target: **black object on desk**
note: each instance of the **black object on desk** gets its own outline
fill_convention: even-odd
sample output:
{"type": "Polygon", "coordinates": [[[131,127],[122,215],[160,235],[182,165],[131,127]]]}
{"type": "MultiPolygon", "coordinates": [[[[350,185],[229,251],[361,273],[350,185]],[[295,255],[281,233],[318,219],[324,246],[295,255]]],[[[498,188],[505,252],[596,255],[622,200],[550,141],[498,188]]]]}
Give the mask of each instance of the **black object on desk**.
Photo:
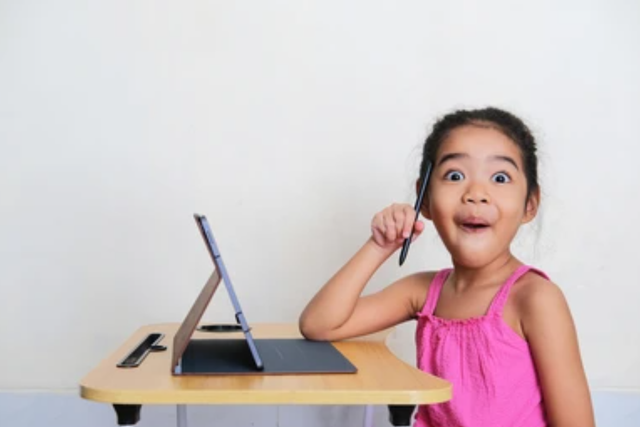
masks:
{"type": "Polygon", "coordinates": [[[182,375],[189,375],[206,374],[210,375],[221,374],[310,374],[333,373],[355,373],[356,369],[331,343],[301,339],[255,339],[255,344],[261,356],[263,363],[262,371],[257,371],[250,352],[244,339],[191,339],[182,358],[182,375]]]}
{"type": "Polygon", "coordinates": [[[207,324],[201,325],[197,328],[198,331],[207,332],[217,332],[221,333],[226,332],[237,332],[242,331],[242,325],[238,324],[207,324]]]}
{"type": "Polygon", "coordinates": [[[133,368],[138,367],[150,352],[163,351],[167,349],[166,347],[158,344],[165,335],[161,333],[151,333],[146,337],[124,358],[117,364],[117,367],[124,368],[133,368]]]}

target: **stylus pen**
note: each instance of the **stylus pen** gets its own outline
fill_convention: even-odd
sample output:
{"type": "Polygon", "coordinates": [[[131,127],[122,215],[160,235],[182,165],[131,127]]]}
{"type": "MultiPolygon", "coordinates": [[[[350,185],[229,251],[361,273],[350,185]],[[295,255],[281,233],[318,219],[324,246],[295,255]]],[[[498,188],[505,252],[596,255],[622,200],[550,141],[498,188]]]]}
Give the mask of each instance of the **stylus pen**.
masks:
{"type": "Polygon", "coordinates": [[[411,229],[410,236],[404,241],[402,249],[400,255],[399,265],[402,266],[405,260],[408,253],[412,238],[414,233],[415,225],[418,219],[423,202],[426,191],[430,178],[432,166],[431,162],[428,162],[426,168],[421,186],[414,208],[416,214],[413,225],[411,229]]]}

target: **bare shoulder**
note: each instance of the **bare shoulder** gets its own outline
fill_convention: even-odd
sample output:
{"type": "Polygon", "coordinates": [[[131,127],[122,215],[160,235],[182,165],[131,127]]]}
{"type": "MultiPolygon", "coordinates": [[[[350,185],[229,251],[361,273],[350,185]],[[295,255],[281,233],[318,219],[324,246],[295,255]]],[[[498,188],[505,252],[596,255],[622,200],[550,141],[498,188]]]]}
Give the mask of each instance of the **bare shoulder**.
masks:
{"type": "Polygon", "coordinates": [[[562,318],[569,314],[569,310],[565,296],[561,289],[557,284],[534,272],[528,272],[514,285],[511,292],[513,300],[524,328],[529,323],[538,321],[543,316],[548,320],[562,318]]]}
{"type": "Polygon", "coordinates": [[[543,299],[564,298],[560,287],[555,283],[538,274],[535,272],[529,271],[521,278],[515,284],[512,289],[513,297],[521,304],[527,305],[543,299]]]}
{"type": "Polygon", "coordinates": [[[411,314],[411,317],[415,317],[422,309],[426,300],[429,288],[437,272],[433,271],[425,271],[412,274],[405,277],[392,284],[389,288],[395,288],[398,292],[402,292],[405,296],[405,300],[408,301],[409,305],[408,309],[411,314]]]}

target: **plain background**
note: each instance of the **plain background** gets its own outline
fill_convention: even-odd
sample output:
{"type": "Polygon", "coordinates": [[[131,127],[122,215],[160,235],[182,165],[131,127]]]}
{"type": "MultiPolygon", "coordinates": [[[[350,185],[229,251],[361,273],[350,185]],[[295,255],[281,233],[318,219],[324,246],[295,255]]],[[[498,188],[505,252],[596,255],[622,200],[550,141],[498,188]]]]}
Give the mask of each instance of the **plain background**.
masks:
{"type": "MultiPolygon", "coordinates": [[[[638,127],[640,120],[640,3],[628,1],[511,2],[255,1],[0,1],[0,338],[0,390],[75,390],[79,379],[142,324],[182,320],[213,267],[191,216],[196,211],[208,216],[249,322],[294,322],[311,295],[368,239],[370,218],[378,211],[393,202],[413,202],[421,145],[435,119],[456,108],[496,105],[522,116],[539,139],[543,200],[541,214],[534,224],[523,229],[514,249],[524,260],[546,271],[563,289],[574,314],[590,384],[593,389],[640,389],[639,285],[633,268],[638,262],[640,183],[638,127]]],[[[412,248],[406,265],[399,269],[395,255],[377,274],[365,292],[373,292],[405,274],[449,265],[448,256],[431,227],[412,248]]],[[[400,326],[389,343],[399,356],[413,363],[413,324],[400,326]]],[[[205,318],[232,322],[230,303],[221,287],[205,318]]]]}

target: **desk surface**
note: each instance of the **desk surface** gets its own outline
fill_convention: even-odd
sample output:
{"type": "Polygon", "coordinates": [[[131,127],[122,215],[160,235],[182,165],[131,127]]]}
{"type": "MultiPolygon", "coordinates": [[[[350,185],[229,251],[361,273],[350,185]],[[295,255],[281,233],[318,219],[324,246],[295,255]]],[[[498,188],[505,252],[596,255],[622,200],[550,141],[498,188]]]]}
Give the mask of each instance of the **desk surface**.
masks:
{"type": "MultiPolygon", "coordinates": [[[[171,344],[179,323],[150,325],[143,327],[134,333],[120,348],[104,360],[80,382],[80,393],[83,398],[95,401],[118,404],[427,404],[450,400],[452,391],[449,382],[427,374],[407,364],[393,355],[384,343],[385,333],[352,340],[333,343],[359,370],[356,374],[268,375],[246,375],[173,377],[170,372],[171,344]],[[116,364],[150,332],[160,332],[166,334],[161,344],[168,346],[167,351],[149,354],[140,367],[131,369],[116,368],[116,364]]],[[[252,324],[252,332],[255,338],[297,338],[301,337],[296,324],[252,324]]],[[[242,337],[237,333],[214,334],[195,331],[193,338],[225,338],[242,337]]]]}

